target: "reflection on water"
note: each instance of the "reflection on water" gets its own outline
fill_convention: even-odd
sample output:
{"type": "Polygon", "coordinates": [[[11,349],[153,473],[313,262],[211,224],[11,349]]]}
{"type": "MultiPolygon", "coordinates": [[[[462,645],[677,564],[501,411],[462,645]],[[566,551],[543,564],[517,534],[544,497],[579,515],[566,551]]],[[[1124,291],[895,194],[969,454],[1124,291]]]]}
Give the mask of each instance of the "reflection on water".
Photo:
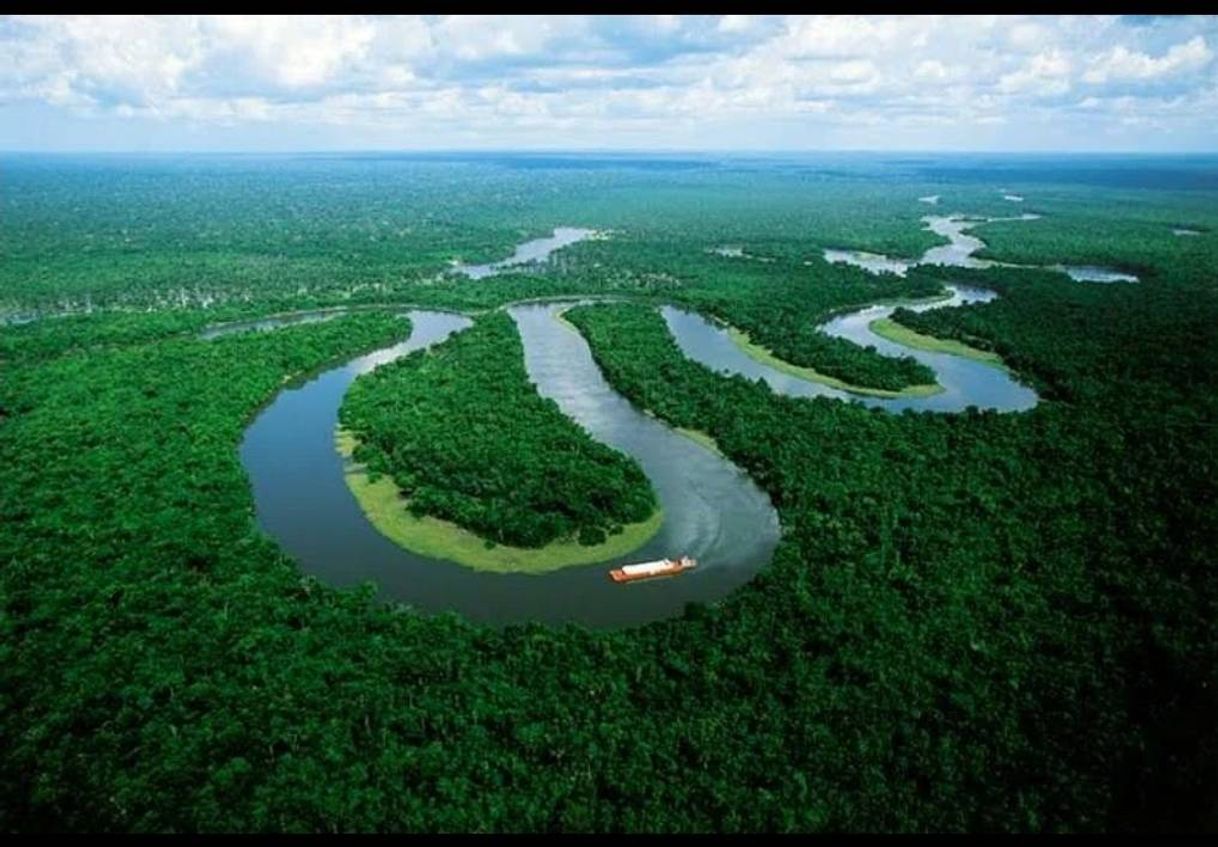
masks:
{"type": "Polygon", "coordinates": [[[528,241],[517,246],[513,255],[507,259],[492,263],[479,265],[458,264],[452,269],[473,279],[482,279],[494,275],[504,268],[535,262],[544,261],[552,252],[596,235],[597,230],[569,227],[557,227],[552,236],[528,241]]]}
{"type": "Polygon", "coordinates": [[[750,254],[745,254],[743,246],[735,245],[722,245],[711,248],[709,252],[725,257],[732,258],[743,258],[763,263],[772,263],[776,261],[773,257],[750,254]]]}
{"type": "Polygon", "coordinates": [[[1054,265],[1053,269],[1063,272],[1076,281],[1104,283],[1125,282],[1138,282],[1138,276],[1096,266],[1078,266],[1054,265]]]}
{"type": "MultiPolygon", "coordinates": [[[[411,311],[412,331],[408,340],[361,357],[281,392],[247,429],[239,454],[252,484],[257,522],[309,573],[339,587],[373,581],[380,595],[428,611],[456,611],[472,619],[492,623],[576,621],[594,627],[622,627],[678,615],[688,602],[718,600],[749,580],[771,557],[781,534],[777,515],[765,494],[734,464],[637,410],[605,382],[583,337],[555,319],[561,303],[520,304],[509,310],[522,336],[527,372],[539,391],[595,438],[636,458],[655,488],[665,514],[657,535],[628,556],[539,575],[482,573],[454,563],[417,555],[390,542],[367,521],[347,486],[333,439],[342,398],[353,379],[377,366],[436,343],[471,324],[465,316],[431,311],[411,311]],[[621,563],[675,555],[693,555],[701,567],[677,578],[621,586],[607,579],[607,569],[621,563]]],[[[958,357],[904,348],[871,333],[868,323],[891,314],[893,307],[875,306],[832,319],[821,330],[892,355],[911,355],[933,368],[945,392],[926,398],[880,398],[855,395],[780,373],[747,357],[724,332],[696,314],[665,306],[663,315],[685,355],[714,369],[766,380],[775,391],[796,396],[827,396],[893,411],[912,409],[957,412],[969,406],[1012,411],[1032,407],[1037,396],[1000,369],[958,357]]],[[[592,230],[562,228],[551,238],[522,244],[510,260],[461,269],[473,278],[486,277],[507,266],[542,258],[554,250],[594,234],[592,230]]],[[[928,252],[948,263],[969,261],[979,241],[963,232],[974,223],[957,218],[927,218],[928,224],[951,240],[953,249],[928,252]]],[[[330,319],[340,311],[306,313],[210,328],[204,336],[330,319]]],[[[910,307],[919,310],[988,300],[994,293],[953,285],[950,300],[910,307]]],[[[897,261],[875,256],[880,261],[906,268],[897,261]]]]}
{"type": "Polygon", "coordinates": [[[346,311],[323,311],[322,310],[291,315],[220,324],[203,329],[198,337],[207,340],[234,334],[257,331],[271,331],[282,327],[324,322],[344,315],[346,311]]]}
{"type": "MultiPolygon", "coordinates": [[[[897,412],[905,410],[959,412],[970,406],[1007,412],[1027,410],[1037,404],[1037,394],[1001,368],[957,356],[908,348],[878,336],[868,328],[871,322],[891,315],[896,307],[877,305],[858,310],[835,318],[820,326],[820,330],[863,346],[873,346],[881,354],[891,356],[911,356],[931,368],[944,392],[926,397],[883,398],[851,393],[779,371],[748,356],[725,331],[699,315],[669,306],[663,308],[662,313],[678,345],[686,356],[718,372],[740,374],[752,380],[762,379],[777,393],[798,397],[830,397],[897,412]]],[[[948,286],[952,297],[941,301],[905,306],[916,312],[991,300],[996,296],[993,291],[962,286],[948,286]]]]}
{"type": "Polygon", "coordinates": [[[985,247],[985,243],[975,236],[969,234],[965,231],[984,221],[956,216],[948,217],[928,217],[923,219],[927,224],[926,228],[938,235],[949,239],[949,244],[928,249],[916,264],[977,268],[985,268],[993,266],[993,262],[974,258],[972,254],[985,247]]]}
{"type": "MultiPolygon", "coordinates": [[[[976,258],[974,254],[986,246],[984,241],[967,231],[983,223],[1011,221],[1034,221],[1042,218],[1038,213],[1025,213],[1011,217],[929,216],[922,218],[926,229],[949,240],[948,244],[929,248],[919,260],[903,260],[866,252],[823,249],[823,258],[830,263],[848,263],[874,274],[892,273],[903,277],[911,266],[945,266],[978,269],[997,267],[1020,268],[1034,268],[1043,266],[1023,265],[976,258]]],[[[1048,268],[1065,273],[1077,281],[1110,283],[1115,282],[1137,282],[1138,278],[1131,274],[1094,266],[1069,266],[1058,264],[1048,268]]]]}
{"type": "Polygon", "coordinates": [[[850,251],[831,249],[825,249],[823,253],[825,260],[831,263],[844,263],[854,265],[875,274],[884,273],[889,273],[904,277],[911,263],[898,259],[893,259],[883,255],[859,251],[850,251]]]}
{"type": "Polygon", "coordinates": [[[472,619],[492,623],[577,621],[595,627],[621,627],[680,614],[688,601],[715,601],[749,580],[770,558],[779,536],[778,518],[765,494],[736,466],[634,409],[605,383],[582,337],[554,319],[558,304],[518,306],[510,310],[524,341],[527,371],[543,396],[548,396],[595,437],[636,457],[655,488],[665,513],[661,531],[634,554],[593,565],[572,567],[540,576],[482,573],[454,563],[413,554],[386,539],[367,521],[347,487],[333,438],[342,399],[353,379],[372,368],[438,342],[469,325],[469,318],[446,313],[411,311],[412,331],[409,340],[363,356],[280,393],[247,430],[239,455],[252,483],[258,525],[300,563],[301,569],[333,585],[346,586],[370,580],[378,584],[380,595],[428,611],[454,610],[472,619]],[[698,556],[701,567],[678,578],[621,586],[607,579],[607,569],[621,563],[681,554],[698,556]]]}

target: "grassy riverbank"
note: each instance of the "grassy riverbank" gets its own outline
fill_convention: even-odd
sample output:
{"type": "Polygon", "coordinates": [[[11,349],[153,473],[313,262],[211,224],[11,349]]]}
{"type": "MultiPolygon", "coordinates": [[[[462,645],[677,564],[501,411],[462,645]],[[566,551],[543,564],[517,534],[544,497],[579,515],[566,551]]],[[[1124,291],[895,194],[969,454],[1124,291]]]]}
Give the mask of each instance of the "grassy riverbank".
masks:
{"type": "MultiPolygon", "coordinates": [[[[357,378],[344,398],[339,419],[358,439],[353,458],[366,465],[374,479],[386,474],[409,500],[411,514],[457,524],[482,541],[534,551],[573,538],[589,548],[609,543],[620,527],[647,523],[658,506],[653,489],[638,464],[628,456],[597,441],[561,411],[555,401],[539,395],[526,370],[522,343],[513,320],[505,313],[484,314],[470,328],[421,355],[412,355],[357,378]]],[[[574,557],[584,561],[596,561],[596,553],[574,557]]]]}
{"type": "Polygon", "coordinates": [[[451,522],[429,516],[417,517],[410,513],[396,485],[390,477],[382,476],[374,482],[364,467],[351,459],[357,441],[350,432],[338,429],[335,438],[336,449],[345,459],[344,478],[364,514],[378,531],[400,546],[422,555],[454,561],[476,570],[493,572],[542,574],[565,567],[604,561],[624,555],[641,546],[658,531],[663,521],[663,511],[658,507],[648,519],[639,523],[625,525],[622,532],[611,536],[603,543],[591,546],[581,545],[574,539],[553,542],[540,548],[523,548],[504,545],[487,546],[486,539],[451,522]]]}
{"type": "Polygon", "coordinates": [[[919,333],[888,318],[882,318],[871,322],[868,327],[879,336],[902,345],[931,352],[945,353],[981,362],[1005,370],[1009,370],[999,355],[993,352],[979,349],[955,340],[943,339],[919,333]]]}
{"type": "Polygon", "coordinates": [[[720,456],[725,456],[715,439],[707,433],[699,430],[680,427],[674,427],[675,431],[703,446],[720,456]]]}
{"type": "Polygon", "coordinates": [[[753,342],[747,333],[734,327],[728,327],[727,332],[735,344],[751,358],[776,370],[804,379],[856,394],[892,398],[915,397],[925,397],[940,393],[945,389],[936,383],[909,386],[898,391],[857,386],[819,372],[809,367],[795,365],[778,358],[768,349],[753,342]]]}

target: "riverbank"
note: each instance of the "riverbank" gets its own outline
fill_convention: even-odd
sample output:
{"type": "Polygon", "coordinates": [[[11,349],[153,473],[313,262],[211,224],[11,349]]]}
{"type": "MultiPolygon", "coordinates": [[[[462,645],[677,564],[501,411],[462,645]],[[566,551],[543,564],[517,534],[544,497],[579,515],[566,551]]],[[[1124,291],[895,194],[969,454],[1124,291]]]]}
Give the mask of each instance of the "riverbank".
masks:
{"type": "Polygon", "coordinates": [[[756,361],[778,371],[810,381],[855,394],[888,398],[906,398],[931,396],[943,392],[943,387],[936,383],[909,386],[898,391],[858,386],[819,372],[812,368],[795,365],[777,357],[768,349],[752,341],[748,333],[729,325],[726,329],[728,335],[741,351],[756,361]]]}
{"type": "Polygon", "coordinates": [[[699,430],[681,427],[674,427],[675,431],[688,438],[705,447],[720,457],[726,458],[726,454],[720,448],[717,441],[707,433],[699,430]]]}
{"type": "Polygon", "coordinates": [[[943,353],[969,359],[999,368],[1009,373],[1010,370],[998,354],[973,347],[953,339],[944,339],[919,333],[894,321],[890,318],[880,318],[869,323],[868,328],[878,336],[901,345],[930,352],[943,353]]]}
{"type": "Polygon", "coordinates": [[[659,505],[647,521],[625,525],[622,532],[611,536],[600,545],[586,546],[574,541],[557,541],[539,548],[522,548],[503,545],[488,546],[487,540],[451,522],[428,516],[417,517],[410,513],[391,477],[383,476],[374,482],[364,468],[351,458],[357,441],[351,433],[340,428],[335,434],[335,447],[344,460],[344,479],[364,515],[379,532],[399,546],[424,556],[452,561],[479,571],[501,573],[543,574],[567,567],[611,560],[639,548],[658,532],[663,522],[663,512],[659,505]]]}

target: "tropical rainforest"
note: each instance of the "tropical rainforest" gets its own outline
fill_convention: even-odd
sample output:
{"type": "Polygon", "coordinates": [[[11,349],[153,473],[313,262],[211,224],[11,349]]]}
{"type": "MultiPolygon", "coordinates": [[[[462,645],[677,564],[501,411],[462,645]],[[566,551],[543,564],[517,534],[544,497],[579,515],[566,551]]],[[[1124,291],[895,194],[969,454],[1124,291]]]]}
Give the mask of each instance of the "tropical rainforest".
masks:
{"type": "Polygon", "coordinates": [[[346,395],[340,419],[359,441],[354,456],[374,474],[390,474],[413,513],[448,519],[494,542],[534,548],[572,536],[588,546],[600,543],[627,524],[645,521],[656,508],[655,494],[636,461],[592,439],[560,411],[553,400],[539,396],[528,379],[523,360],[524,351],[512,320],[502,312],[480,318],[474,328],[454,336],[433,352],[426,349],[360,377],[346,395]]]}
{"type": "Polygon", "coordinates": [[[1218,430],[1218,160],[1184,157],[1075,160],[974,157],[603,158],[456,154],[445,156],[6,156],[0,160],[0,824],[5,831],[1212,831],[1218,828],[1218,430]],[[374,584],[342,589],[308,573],[260,525],[239,451],[247,425],[277,396],[324,370],[403,339],[402,307],[444,307],[476,315],[472,329],[355,380],[341,411],[366,460],[431,513],[455,516],[493,540],[540,544],[565,532],[593,538],[654,505],[633,461],[596,444],[529,388],[518,335],[500,307],[529,298],[587,297],[567,314],[614,390],[667,425],[701,431],[770,497],[783,527],[774,557],[731,594],[636,628],[481,623],[379,597],[374,584]],[[740,329],[780,358],[863,387],[895,389],[928,381],[922,364],[818,336],[815,325],[846,308],[939,295],[949,281],[999,292],[992,302],[893,317],[902,326],[997,353],[1041,398],[1029,412],[893,413],[831,398],[786,398],[761,382],[715,372],[682,356],[657,307],[671,302],[740,329]],[[986,224],[984,257],[1029,264],[1103,264],[1136,272],[1137,284],[1081,284],[1054,270],[919,268],[900,278],[823,261],[827,247],[913,257],[941,241],[921,226],[925,194],[964,214],[1009,215],[1000,184],[1041,221],[986,224]],[[566,247],[543,264],[476,281],[451,272],[451,261],[493,261],[560,225],[596,227],[610,237],[566,247]],[[323,322],[204,339],[204,327],[293,309],[366,306],[323,322]],[[748,246],[741,257],[713,253],[722,243],[748,246]]]}

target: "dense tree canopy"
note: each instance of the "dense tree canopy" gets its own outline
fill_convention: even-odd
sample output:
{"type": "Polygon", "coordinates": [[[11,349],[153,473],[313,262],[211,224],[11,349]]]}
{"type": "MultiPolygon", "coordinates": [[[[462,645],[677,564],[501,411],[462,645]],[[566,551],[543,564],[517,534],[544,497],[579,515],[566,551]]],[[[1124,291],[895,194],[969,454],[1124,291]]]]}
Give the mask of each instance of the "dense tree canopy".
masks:
{"type": "Polygon", "coordinates": [[[340,419],[360,440],[354,457],[374,472],[392,475],[414,513],[448,519],[495,542],[536,548],[557,539],[578,538],[582,543],[596,544],[625,524],[645,521],[656,508],[656,496],[636,461],[596,441],[560,411],[555,401],[538,395],[525,370],[521,340],[509,315],[498,311],[480,318],[473,328],[456,335],[436,349],[422,351],[361,376],[346,394],[340,419]]]}
{"type": "MultiPolygon", "coordinates": [[[[923,193],[970,213],[1000,214],[1002,201],[985,169],[740,165],[704,172],[514,170],[489,164],[395,163],[392,158],[283,165],[1,163],[0,298],[11,313],[92,303],[101,311],[0,329],[0,829],[55,830],[1137,831],[1218,829],[1217,542],[1218,216],[1212,192],[1068,184],[1068,166],[1038,165],[1037,180],[1003,182],[1053,227],[994,224],[982,234],[996,258],[1040,263],[1102,261],[1140,270],[1138,285],[1083,285],[1051,271],[995,270],[874,278],[818,260],[824,246],[915,256],[935,239],[917,227],[923,193]],[[616,390],[669,423],[703,430],[772,497],[785,532],[771,564],[729,598],[635,630],[478,626],[453,615],[425,615],[309,579],[253,522],[253,500],[237,452],[246,424],[290,379],[401,338],[402,322],[382,312],[203,342],[196,332],[211,320],[306,306],[394,301],[480,309],[521,298],[574,292],[628,295],[636,302],[592,305],[569,312],[616,390]],[[945,280],[983,284],[1002,293],[993,303],[897,317],[914,328],[996,350],[1045,398],[1031,413],[889,414],[834,400],[777,397],[763,384],[716,375],[680,355],[653,304],[672,301],[723,318],[789,359],[861,380],[921,380],[896,360],[815,341],[810,329],[832,311],[874,300],[931,293],[945,280]],[[438,277],[447,259],[501,257],[513,242],[561,223],[614,229],[613,239],[573,246],[548,267],[477,282],[438,277]],[[706,252],[721,243],[743,243],[764,262],[706,252]],[[1193,225],[1204,235],[1178,239],[1170,225],[1193,225]],[[205,310],[194,293],[219,295],[205,310]]],[[[519,340],[505,315],[488,315],[446,349],[377,372],[352,393],[372,444],[399,413],[427,429],[431,410],[466,416],[438,386],[498,374],[477,392],[525,408],[545,432],[572,439],[572,466],[625,482],[631,462],[588,463],[594,452],[520,383],[519,340]]],[[[502,458],[527,479],[554,460],[505,443],[502,458]]],[[[381,446],[387,464],[412,435],[398,431],[381,446]]]]}

